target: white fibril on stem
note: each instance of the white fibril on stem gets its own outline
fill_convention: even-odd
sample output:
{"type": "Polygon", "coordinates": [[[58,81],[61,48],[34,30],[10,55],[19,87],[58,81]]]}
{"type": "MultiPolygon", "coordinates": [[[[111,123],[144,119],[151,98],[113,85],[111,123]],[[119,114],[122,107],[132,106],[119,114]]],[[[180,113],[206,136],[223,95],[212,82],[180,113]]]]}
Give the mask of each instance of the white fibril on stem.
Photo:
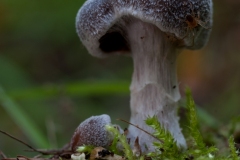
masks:
{"type": "MultiPolygon", "coordinates": [[[[133,0],[129,1],[123,0],[87,0],[78,12],[76,19],[76,24],[77,32],[83,44],[92,55],[99,57],[105,57],[114,54],[126,54],[131,55],[133,59],[134,69],[131,86],[131,115],[130,122],[151,133],[152,129],[145,124],[144,120],[149,116],[156,115],[161,123],[173,136],[179,146],[186,147],[186,143],[178,123],[179,119],[177,115],[177,103],[180,97],[176,72],[176,60],[179,52],[182,48],[195,49],[201,48],[206,44],[210,31],[198,24],[200,21],[210,28],[212,24],[212,0],[133,0]]],[[[152,137],[141,131],[133,126],[129,126],[129,132],[133,141],[139,136],[139,142],[144,152],[153,151],[152,142],[155,141],[152,137]]]]}

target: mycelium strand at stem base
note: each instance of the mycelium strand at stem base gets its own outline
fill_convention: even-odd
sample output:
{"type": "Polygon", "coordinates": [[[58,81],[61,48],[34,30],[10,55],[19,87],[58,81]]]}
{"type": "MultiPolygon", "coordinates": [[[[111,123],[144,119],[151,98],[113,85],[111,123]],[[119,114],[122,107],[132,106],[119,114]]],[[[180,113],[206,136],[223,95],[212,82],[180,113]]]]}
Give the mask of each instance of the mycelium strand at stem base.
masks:
{"type": "MultiPolygon", "coordinates": [[[[153,25],[139,20],[135,20],[128,24],[127,31],[128,38],[131,48],[134,66],[134,72],[132,77],[131,90],[131,117],[130,122],[137,125],[141,128],[152,133],[152,129],[146,125],[144,120],[148,117],[156,115],[161,124],[167,130],[172,134],[179,146],[186,148],[186,143],[179,126],[179,118],[177,115],[177,111],[178,101],[180,98],[176,72],[176,59],[179,52],[176,45],[168,39],[166,35],[160,29],[153,25]]],[[[129,132],[134,138],[139,137],[139,142],[143,152],[153,151],[152,142],[157,140],[133,126],[129,126],[129,132]]]]}

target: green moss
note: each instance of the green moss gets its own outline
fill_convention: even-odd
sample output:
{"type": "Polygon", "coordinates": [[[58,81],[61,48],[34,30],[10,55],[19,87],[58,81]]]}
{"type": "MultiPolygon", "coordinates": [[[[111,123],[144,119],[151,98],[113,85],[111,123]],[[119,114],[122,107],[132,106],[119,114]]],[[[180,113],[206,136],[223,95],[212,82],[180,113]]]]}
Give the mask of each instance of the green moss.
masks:
{"type": "MultiPolygon", "coordinates": [[[[154,131],[152,134],[152,136],[159,140],[152,143],[155,147],[155,151],[139,157],[133,154],[133,152],[124,134],[121,134],[115,126],[111,125],[107,125],[106,128],[114,137],[114,139],[111,145],[108,149],[115,154],[119,154],[130,160],[190,160],[240,160],[240,158],[238,155],[239,152],[236,150],[233,136],[230,136],[229,141],[228,139],[229,144],[229,148],[230,152],[228,156],[223,156],[218,153],[217,147],[213,146],[208,146],[204,143],[204,139],[199,129],[199,123],[197,115],[196,108],[194,101],[192,97],[190,89],[186,89],[186,106],[187,110],[188,124],[185,129],[188,129],[189,136],[185,139],[191,139],[191,143],[188,144],[188,150],[183,150],[177,146],[177,144],[170,132],[166,131],[162,125],[161,125],[156,116],[148,117],[145,121],[146,125],[152,127],[154,131]],[[121,146],[123,153],[119,150],[119,145],[121,146]]],[[[230,128],[228,132],[232,135],[239,121],[239,117],[231,122],[230,128]]]]}
{"type": "Polygon", "coordinates": [[[152,116],[154,117],[148,117],[145,121],[147,125],[153,128],[155,132],[152,134],[156,137],[161,140],[161,142],[159,141],[153,142],[153,144],[155,147],[155,152],[152,152],[148,154],[149,157],[156,158],[164,158],[166,157],[171,158],[173,159],[178,158],[179,152],[176,142],[170,133],[164,129],[162,125],[159,122],[156,116],[152,116]]]}
{"type": "MultiPolygon", "coordinates": [[[[106,131],[107,130],[113,134],[115,138],[116,139],[112,142],[116,141],[117,138],[121,144],[123,148],[124,155],[127,159],[131,160],[135,160],[136,159],[133,155],[133,153],[130,147],[130,145],[129,145],[125,136],[119,132],[117,128],[111,125],[107,125],[106,127],[106,131]]],[[[113,152],[116,151],[117,151],[117,143],[113,143],[112,146],[109,147],[112,147],[114,149],[113,152]]]]}
{"type": "Polygon", "coordinates": [[[234,160],[239,160],[240,158],[240,156],[239,158],[237,152],[238,154],[238,152],[235,147],[234,137],[232,136],[230,136],[228,143],[229,141],[229,145],[231,153],[231,158],[234,160]]]}

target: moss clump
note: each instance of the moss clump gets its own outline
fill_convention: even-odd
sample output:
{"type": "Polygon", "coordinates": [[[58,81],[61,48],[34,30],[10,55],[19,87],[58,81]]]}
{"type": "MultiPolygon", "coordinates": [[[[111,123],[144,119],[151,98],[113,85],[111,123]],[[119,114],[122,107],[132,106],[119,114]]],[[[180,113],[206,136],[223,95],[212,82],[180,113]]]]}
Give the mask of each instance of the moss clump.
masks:
{"type": "MultiPolygon", "coordinates": [[[[204,139],[199,129],[199,123],[197,115],[196,108],[194,101],[192,97],[190,89],[186,89],[186,107],[187,111],[188,123],[187,127],[189,135],[186,139],[191,139],[191,143],[189,145],[187,150],[183,150],[178,147],[175,140],[170,133],[164,129],[164,128],[159,122],[156,116],[148,117],[145,121],[146,125],[152,127],[154,131],[151,135],[160,141],[156,140],[153,144],[155,148],[155,151],[147,154],[147,155],[136,156],[133,152],[129,145],[125,135],[120,133],[117,128],[112,125],[107,125],[106,130],[110,132],[114,137],[114,139],[111,145],[108,149],[115,154],[121,154],[125,159],[132,160],[173,160],[213,160],[211,159],[218,160],[240,160],[239,153],[236,148],[233,136],[230,136],[229,140],[228,140],[230,152],[228,156],[223,156],[219,155],[217,151],[218,151],[217,147],[213,146],[208,146],[204,143],[204,139]],[[119,151],[118,146],[121,145],[122,151],[119,151]]],[[[237,124],[234,122],[228,132],[233,134],[237,124]]]]}

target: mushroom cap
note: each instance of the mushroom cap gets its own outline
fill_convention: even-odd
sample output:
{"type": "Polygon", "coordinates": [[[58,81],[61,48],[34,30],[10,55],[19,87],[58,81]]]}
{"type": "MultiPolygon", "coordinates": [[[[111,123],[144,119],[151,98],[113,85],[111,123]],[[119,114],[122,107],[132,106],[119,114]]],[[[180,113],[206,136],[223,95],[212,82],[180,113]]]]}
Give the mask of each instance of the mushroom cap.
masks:
{"type": "Polygon", "coordinates": [[[116,54],[131,53],[128,44],[127,35],[125,35],[126,19],[133,17],[142,21],[156,25],[161,31],[166,33],[171,38],[177,39],[183,47],[190,49],[199,49],[204,46],[209,36],[210,30],[203,27],[198,23],[204,24],[209,29],[212,25],[212,0],[187,0],[189,1],[181,0],[87,0],[80,9],[76,18],[76,27],[78,35],[90,54],[99,57],[104,57],[112,53],[116,54]],[[192,27],[189,27],[186,21],[186,15],[191,15],[194,20],[198,22],[196,26],[192,27]]]}
{"type": "Polygon", "coordinates": [[[111,136],[107,130],[105,128],[106,125],[110,125],[111,121],[110,117],[108,115],[104,114],[103,115],[97,116],[93,116],[87,119],[80,124],[75,131],[72,137],[70,145],[71,145],[72,150],[76,150],[78,146],[86,145],[99,146],[105,147],[109,145],[111,142],[111,136]]]}

